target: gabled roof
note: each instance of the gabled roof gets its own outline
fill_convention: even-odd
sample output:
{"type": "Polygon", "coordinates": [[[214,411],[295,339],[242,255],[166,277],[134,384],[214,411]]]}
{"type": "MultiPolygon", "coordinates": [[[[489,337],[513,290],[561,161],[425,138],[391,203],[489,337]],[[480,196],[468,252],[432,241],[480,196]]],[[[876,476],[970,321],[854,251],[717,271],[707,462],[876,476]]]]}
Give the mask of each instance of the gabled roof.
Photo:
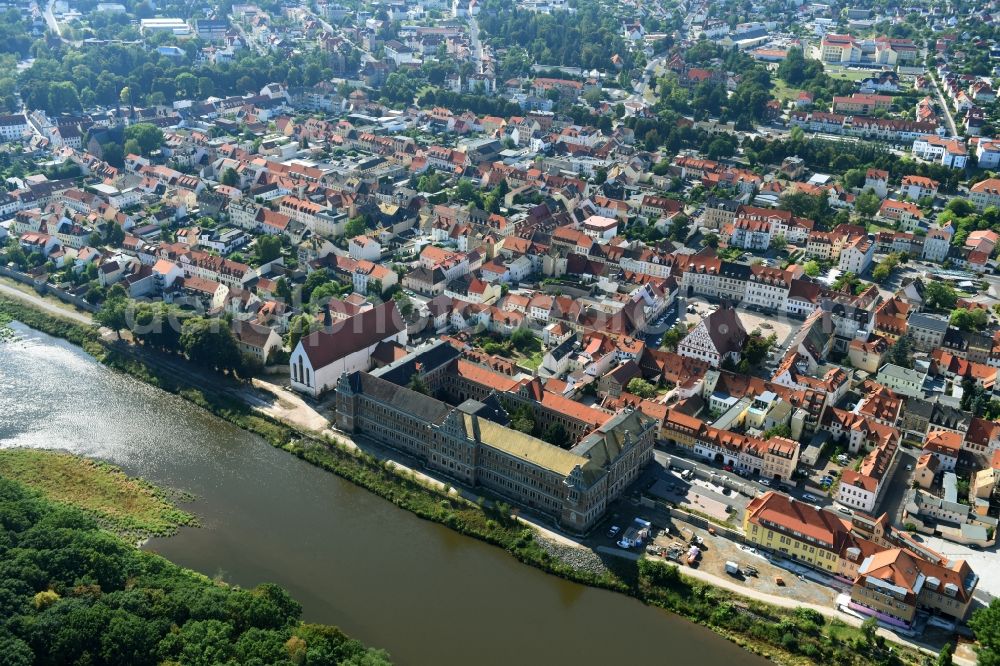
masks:
{"type": "Polygon", "coordinates": [[[316,331],[301,339],[299,343],[315,371],[351,354],[368,348],[405,330],[405,325],[394,301],[388,301],[364,312],[333,323],[327,330],[316,331]]]}

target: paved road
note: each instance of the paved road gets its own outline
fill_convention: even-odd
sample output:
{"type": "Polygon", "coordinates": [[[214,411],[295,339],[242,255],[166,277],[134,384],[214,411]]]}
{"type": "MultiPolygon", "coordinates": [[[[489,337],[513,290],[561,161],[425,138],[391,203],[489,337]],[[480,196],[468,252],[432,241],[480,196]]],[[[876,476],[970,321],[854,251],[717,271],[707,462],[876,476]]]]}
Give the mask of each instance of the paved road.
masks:
{"type": "Polygon", "coordinates": [[[930,77],[935,90],[938,102],[946,116],[948,127],[952,137],[957,137],[958,135],[957,128],[950,110],[943,95],[940,87],[938,83],[936,74],[930,77]]]}
{"type": "Polygon", "coordinates": [[[31,304],[51,314],[69,319],[87,325],[91,325],[93,320],[90,314],[77,310],[66,307],[62,307],[36,295],[22,291],[6,284],[0,283],[0,294],[21,300],[31,304]]]}
{"type": "Polygon", "coordinates": [[[906,470],[907,466],[914,467],[919,454],[905,447],[900,447],[895,469],[890,480],[889,485],[878,509],[878,513],[884,512],[888,514],[891,522],[897,526],[902,526],[901,513],[906,492],[911,488],[912,470],[906,470]]]}
{"type": "MultiPolygon", "coordinates": [[[[801,602],[787,596],[775,595],[756,590],[752,590],[732,578],[714,575],[698,568],[678,567],[683,575],[732,592],[739,595],[750,599],[757,600],[780,607],[789,609],[802,608],[809,608],[818,612],[827,618],[839,620],[854,627],[860,627],[863,620],[825,605],[801,602]]],[[[924,646],[918,642],[880,627],[876,632],[890,641],[905,645],[930,655],[937,654],[936,650],[924,646]]],[[[612,549],[607,549],[608,553],[623,556],[628,554],[612,549]]]]}
{"type": "Polygon", "coordinates": [[[81,47],[82,41],[75,41],[67,39],[62,36],[60,27],[54,16],[53,9],[55,0],[49,0],[43,9],[39,8],[50,31],[54,33],[61,41],[77,48],[81,47]]]}
{"type": "Polygon", "coordinates": [[[703,459],[692,455],[681,446],[673,446],[666,450],[654,449],[654,460],[665,469],[672,459],[680,459],[687,463],[685,467],[692,466],[701,472],[702,476],[716,475],[728,479],[733,484],[749,485],[755,487],[761,494],[771,489],[760,484],[755,480],[742,477],[734,473],[724,471],[721,467],[709,463],[703,459]]]}
{"type": "Polygon", "coordinates": [[[482,72],[483,46],[479,36],[480,30],[477,19],[471,13],[468,17],[468,25],[473,57],[477,64],[477,68],[482,72]]]}
{"type": "Polygon", "coordinates": [[[58,37],[62,40],[61,30],[53,14],[53,8],[55,0],[49,0],[43,11],[44,18],[50,30],[58,37]]]}

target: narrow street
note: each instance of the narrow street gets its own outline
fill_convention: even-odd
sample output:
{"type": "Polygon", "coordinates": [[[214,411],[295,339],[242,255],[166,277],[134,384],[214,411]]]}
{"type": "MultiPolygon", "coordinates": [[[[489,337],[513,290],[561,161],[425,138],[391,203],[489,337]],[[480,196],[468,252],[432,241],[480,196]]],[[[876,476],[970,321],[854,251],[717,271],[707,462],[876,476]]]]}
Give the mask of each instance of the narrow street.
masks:
{"type": "Polygon", "coordinates": [[[50,314],[66,318],[85,325],[91,325],[93,321],[90,314],[76,309],[69,305],[63,306],[58,305],[42,297],[16,288],[4,283],[0,282],[0,294],[26,302],[50,314]]]}
{"type": "Polygon", "coordinates": [[[936,76],[932,75],[930,78],[935,89],[937,100],[940,106],[945,114],[948,127],[952,137],[959,137],[953,117],[940,88],[936,76]]]}
{"type": "Polygon", "coordinates": [[[55,0],[49,0],[46,4],[43,13],[44,18],[49,28],[58,38],[62,39],[61,30],[53,14],[53,8],[55,0]]]}

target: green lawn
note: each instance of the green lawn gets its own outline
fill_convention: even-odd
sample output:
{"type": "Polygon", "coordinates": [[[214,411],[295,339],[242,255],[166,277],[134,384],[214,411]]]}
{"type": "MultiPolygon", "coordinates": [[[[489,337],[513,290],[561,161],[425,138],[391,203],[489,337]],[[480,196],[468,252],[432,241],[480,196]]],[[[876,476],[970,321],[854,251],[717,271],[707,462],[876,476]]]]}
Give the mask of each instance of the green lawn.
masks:
{"type": "Polygon", "coordinates": [[[827,74],[834,78],[844,79],[857,82],[869,77],[874,72],[866,71],[846,70],[840,67],[832,66],[827,66],[826,71],[827,74]]]}
{"type": "Polygon", "coordinates": [[[776,77],[772,80],[772,92],[775,98],[783,102],[788,101],[794,101],[797,97],[800,89],[790,87],[787,83],[776,77]]]}
{"type": "Polygon", "coordinates": [[[882,231],[896,232],[894,228],[890,226],[883,226],[872,222],[867,225],[867,231],[872,234],[876,234],[882,231]]]}
{"type": "Polygon", "coordinates": [[[543,354],[541,351],[537,351],[529,356],[522,358],[519,362],[519,364],[534,371],[536,371],[543,361],[543,354]]]}

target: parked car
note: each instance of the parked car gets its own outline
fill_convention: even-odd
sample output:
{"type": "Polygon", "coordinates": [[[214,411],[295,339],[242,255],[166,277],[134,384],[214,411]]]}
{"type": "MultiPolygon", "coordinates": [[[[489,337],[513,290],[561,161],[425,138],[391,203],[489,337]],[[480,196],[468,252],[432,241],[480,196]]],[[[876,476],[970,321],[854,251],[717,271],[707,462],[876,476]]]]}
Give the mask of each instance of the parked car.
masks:
{"type": "Polygon", "coordinates": [[[723,467],[724,471],[731,472],[733,471],[733,469],[732,465],[726,465],[723,467]]]}
{"type": "Polygon", "coordinates": [[[811,502],[818,501],[819,498],[814,495],[810,493],[807,492],[803,494],[802,498],[803,500],[811,502]]]}
{"type": "Polygon", "coordinates": [[[607,536],[608,538],[612,538],[618,534],[620,530],[620,526],[611,526],[609,530],[608,531],[607,536]]]}
{"type": "Polygon", "coordinates": [[[764,486],[766,487],[770,487],[771,483],[768,479],[760,479],[759,483],[764,486]]]}

